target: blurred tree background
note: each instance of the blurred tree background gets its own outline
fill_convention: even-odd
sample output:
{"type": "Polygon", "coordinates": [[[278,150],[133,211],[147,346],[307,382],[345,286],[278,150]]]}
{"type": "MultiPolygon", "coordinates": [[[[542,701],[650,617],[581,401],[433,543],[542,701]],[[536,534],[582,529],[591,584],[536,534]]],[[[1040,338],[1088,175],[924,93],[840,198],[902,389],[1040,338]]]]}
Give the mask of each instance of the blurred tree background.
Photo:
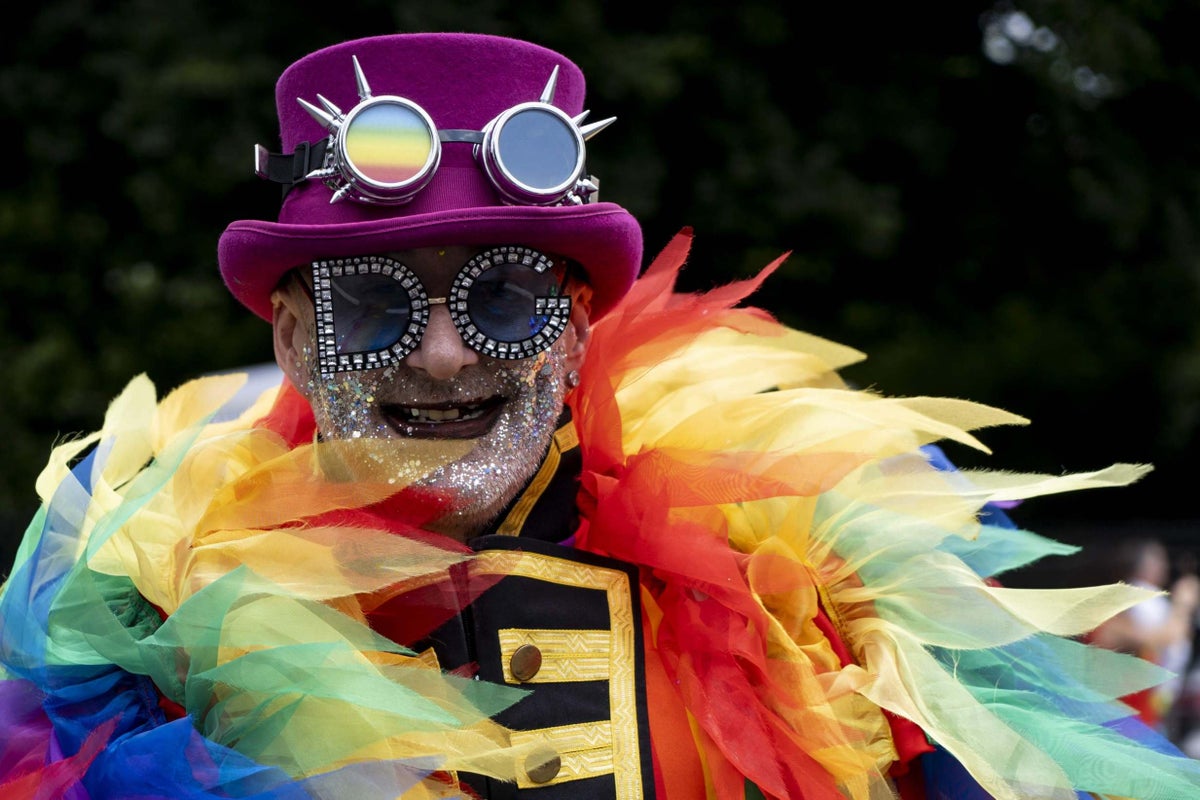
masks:
{"type": "Polygon", "coordinates": [[[602,197],[626,204],[644,223],[648,258],[685,224],[697,231],[684,289],[699,289],[751,273],[782,252],[793,254],[756,301],[794,325],[856,347],[871,357],[846,375],[887,394],[959,395],[1029,416],[1032,426],[982,432],[996,456],[948,450],[960,465],[1053,472],[1097,469],[1114,461],[1154,462],[1157,471],[1135,487],[1039,500],[1016,512],[1021,524],[1079,543],[1129,532],[1159,532],[1179,547],[1191,547],[1190,454],[1200,438],[1200,146],[1187,120],[1196,118],[1200,79],[1191,33],[1200,28],[1200,6],[1179,0],[963,2],[930,7],[890,3],[837,8],[778,2],[617,4],[595,0],[566,0],[553,6],[492,0],[422,3],[370,0],[339,4],[46,0],[11,13],[1,35],[0,111],[9,144],[0,196],[0,336],[5,374],[0,411],[8,426],[0,475],[4,563],[37,503],[32,484],[54,440],[97,428],[108,400],[135,374],[146,371],[163,391],[196,374],[270,360],[269,330],[227,296],[215,268],[216,237],[234,218],[274,218],[279,193],[251,173],[251,145],[277,146],[272,84],[285,65],[313,49],[347,38],[397,31],[468,30],[530,38],[572,56],[589,76],[589,108],[620,121],[593,141],[589,166],[603,181],[602,197]]]}

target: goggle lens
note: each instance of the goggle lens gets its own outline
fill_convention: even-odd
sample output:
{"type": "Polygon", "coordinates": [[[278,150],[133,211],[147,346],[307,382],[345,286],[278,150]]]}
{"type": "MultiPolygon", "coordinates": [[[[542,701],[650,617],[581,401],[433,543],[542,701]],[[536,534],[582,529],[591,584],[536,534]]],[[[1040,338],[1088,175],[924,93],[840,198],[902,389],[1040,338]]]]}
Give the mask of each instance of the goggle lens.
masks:
{"type": "Polygon", "coordinates": [[[527,108],[509,117],[498,133],[497,152],[499,162],[510,177],[523,186],[541,193],[556,193],[573,184],[579,172],[580,153],[582,140],[563,118],[539,108],[527,108]]]}
{"type": "Polygon", "coordinates": [[[436,134],[430,122],[415,109],[397,102],[383,101],[362,108],[348,120],[342,146],[345,160],[359,178],[379,189],[397,189],[422,179],[438,155],[436,134]]]}

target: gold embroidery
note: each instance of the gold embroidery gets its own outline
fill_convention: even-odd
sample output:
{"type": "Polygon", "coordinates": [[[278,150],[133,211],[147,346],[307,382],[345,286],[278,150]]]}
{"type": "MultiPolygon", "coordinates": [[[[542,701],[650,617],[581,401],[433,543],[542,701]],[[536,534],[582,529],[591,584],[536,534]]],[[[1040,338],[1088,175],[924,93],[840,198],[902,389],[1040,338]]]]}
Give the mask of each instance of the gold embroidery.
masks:
{"type": "Polygon", "coordinates": [[[518,746],[540,743],[546,744],[558,754],[561,760],[561,767],[553,779],[540,783],[530,780],[524,770],[517,769],[518,788],[531,788],[551,785],[614,773],[614,754],[612,725],[608,720],[527,731],[512,731],[512,743],[518,746]]]}
{"type": "MultiPolygon", "coordinates": [[[[610,621],[610,669],[609,682],[610,720],[606,723],[587,723],[584,727],[608,724],[611,741],[611,758],[598,760],[592,752],[578,760],[597,768],[601,761],[610,765],[603,771],[588,774],[614,774],[616,800],[641,800],[643,795],[637,712],[636,675],[636,630],[629,578],[624,572],[529,552],[491,550],[478,553],[471,568],[484,575],[515,575],[568,586],[606,591],[610,621]]],[[[521,734],[537,734],[543,731],[528,731],[521,734]]]]}
{"type": "Polygon", "coordinates": [[[569,421],[556,431],[554,439],[561,452],[566,452],[579,446],[579,440],[577,430],[572,421],[569,421]]]}
{"type": "Polygon", "coordinates": [[[505,679],[507,683],[545,683],[608,680],[610,673],[611,633],[606,630],[505,629],[498,632],[505,679]],[[510,664],[513,653],[523,645],[534,645],[541,652],[541,665],[536,675],[524,682],[513,677],[510,664]]]}
{"type": "Polygon", "coordinates": [[[578,435],[573,422],[569,421],[555,432],[547,455],[538,471],[531,481],[529,486],[516,502],[495,533],[502,535],[515,536],[520,534],[531,511],[549,485],[559,466],[562,453],[579,445],[578,435]]]}

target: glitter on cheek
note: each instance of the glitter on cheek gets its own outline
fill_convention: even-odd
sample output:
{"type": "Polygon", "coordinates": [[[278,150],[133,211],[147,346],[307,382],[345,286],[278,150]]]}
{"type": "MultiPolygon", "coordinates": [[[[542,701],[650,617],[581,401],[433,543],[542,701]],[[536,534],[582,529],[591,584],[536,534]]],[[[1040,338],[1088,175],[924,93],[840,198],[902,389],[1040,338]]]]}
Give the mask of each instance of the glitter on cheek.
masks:
{"type": "Polygon", "coordinates": [[[376,402],[384,387],[391,381],[392,370],[341,373],[327,378],[320,378],[316,357],[311,347],[305,346],[302,351],[302,362],[309,377],[306,383],[306,393],[323,437],[340,439],[355,438],[387,438],[393,435],[376,402]]]}

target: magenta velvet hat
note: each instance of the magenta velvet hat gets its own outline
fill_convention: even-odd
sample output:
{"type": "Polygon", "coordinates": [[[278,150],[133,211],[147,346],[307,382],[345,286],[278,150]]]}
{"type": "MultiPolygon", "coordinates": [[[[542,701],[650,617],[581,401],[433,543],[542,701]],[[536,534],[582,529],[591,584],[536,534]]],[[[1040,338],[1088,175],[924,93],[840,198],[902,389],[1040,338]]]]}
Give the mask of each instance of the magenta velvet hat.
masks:
{"type": "MultiPolygon", "coordinates": [[[[427,246],[517,244],[564,256],[583,266],[593,290],[592,319],[602,316],[626,293],[639,272],[642,249],[641,227],[626,209],[609,202],[547,206],[505,205],[477,161],[470,142],[444,142],[440,163],[430,183],[405,205],[371,205],[353,201],[330,202],[334,192],[323,181],[310,178],[288,191],[276,221],[242,220],[231,223],[220,237],[218,255],[221,273],[232,294],[258,316],[271,320],[270,295],[285,272],[319,258],[365,255],[427,246]]],[[[357,58],[373,96],[392,95],[413,101],[427,112],[438,129],[480,130],[501,113],[517,105],[539,99],[555,66],[560,70],[551,103],[573,118],[584,110],[585,79],[578,67],[560,54],[528,42],[478,34],[423,33],[380,36],[344,42],[305,56],[285,70],[275,87],[283,154],[293,153],[298,144],[322,142],[330,134],[296,99],[318,104],[318,94],[340,109],[352,109],[360,100],[353,60],[357,58]]]]}

